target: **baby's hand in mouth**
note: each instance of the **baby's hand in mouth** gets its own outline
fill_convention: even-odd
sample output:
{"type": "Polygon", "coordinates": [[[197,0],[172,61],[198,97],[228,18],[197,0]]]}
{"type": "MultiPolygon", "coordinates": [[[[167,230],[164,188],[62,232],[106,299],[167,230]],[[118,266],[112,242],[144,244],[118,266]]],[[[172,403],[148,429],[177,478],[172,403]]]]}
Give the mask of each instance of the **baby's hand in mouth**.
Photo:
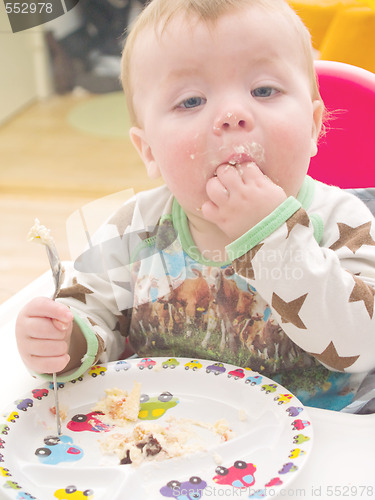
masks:
{"type": "Polygon", "coordinates": [[[283,189],[270,180],[261,170],[255,162],[244,162],[237,164],[226,163],[219,166],[213,176],[207,181],[206,190],[209,200],[202,205],[202,214],[208,220],[214,223],[228,236],[233,240],[236,239],[249,230],[269,214],[287,198],[283,189]]]}

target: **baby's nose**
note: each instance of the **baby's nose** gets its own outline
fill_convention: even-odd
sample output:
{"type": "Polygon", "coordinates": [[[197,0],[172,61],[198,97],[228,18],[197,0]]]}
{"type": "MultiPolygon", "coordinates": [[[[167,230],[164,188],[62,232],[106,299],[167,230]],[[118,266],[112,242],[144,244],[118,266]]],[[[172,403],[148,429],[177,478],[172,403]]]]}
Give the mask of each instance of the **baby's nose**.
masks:
{"type": "Polygon", "coordinates": [[[246,130],[250,130],[252,126],[252,120],[249,114],[243,111],[241,112],[229,111],[224,113],[220,116],[216,120],[213,128],[215,133],[219,134],[223,131],[228,130],[237,130],[241,129],[246,130]]]}

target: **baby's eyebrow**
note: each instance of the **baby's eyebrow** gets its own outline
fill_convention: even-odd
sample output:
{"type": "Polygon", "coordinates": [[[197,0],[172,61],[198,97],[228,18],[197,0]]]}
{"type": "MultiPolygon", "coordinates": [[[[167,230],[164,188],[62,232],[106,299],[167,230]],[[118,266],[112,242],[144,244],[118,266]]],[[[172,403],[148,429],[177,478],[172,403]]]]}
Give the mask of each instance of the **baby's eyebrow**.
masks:
{"type": "Polygon", "coordinates": [[[202,73],[202,68],[191,66],[192,67],[186,66],[178,68],[174,68],[166,75],[165,80],[170,81],[175,79],[176,80],[194,76],[202,73]]]}

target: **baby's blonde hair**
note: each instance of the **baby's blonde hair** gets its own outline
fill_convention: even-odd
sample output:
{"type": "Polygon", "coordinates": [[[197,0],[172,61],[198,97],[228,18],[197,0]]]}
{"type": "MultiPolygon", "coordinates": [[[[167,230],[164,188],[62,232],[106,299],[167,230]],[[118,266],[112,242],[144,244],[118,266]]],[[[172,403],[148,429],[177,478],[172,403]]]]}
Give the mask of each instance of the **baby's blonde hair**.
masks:
{"type": "Polygon", "coordinates": [[[135,125],[139,125],[136,111],[134,107],[131,65],[131,61],[134,47],[139,36],[145,29],[154,28],[157,33],[162,33],[170,21],[181,15],[187,19],[195,18],[208,24],[213,24],[221,17],[226,14],[241,10],[246,7],[259,7],[269,11],[277,12],[284,16],[290,23],[300,41],[311,86],[312,100],[321,99],[318,87],[314,65],[313,52],[310,33],[300,18],[290,6],[286,0],[150,0],[130,28],[128,34],[122,57],[122,68],[121,79],[127,102],[131,122],[135,125]]]}

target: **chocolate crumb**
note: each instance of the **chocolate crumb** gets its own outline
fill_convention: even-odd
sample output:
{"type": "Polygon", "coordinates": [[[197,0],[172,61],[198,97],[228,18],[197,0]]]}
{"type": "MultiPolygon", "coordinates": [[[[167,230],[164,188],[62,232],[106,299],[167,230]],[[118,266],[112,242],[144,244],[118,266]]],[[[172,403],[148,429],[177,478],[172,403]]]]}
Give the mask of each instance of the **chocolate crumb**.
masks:
{"type": "Polygon", "coordinates": [[[121,465],[131,464],[132,462],[130,456],[130,450],[128,450],[126,451],[126,455],[125,457],[121,459],[120,464],[121,465]]]}
{"type": "Polygon", "coordinates": [[[137,447],[138,448],[142,450],[142,453],[145,453],[146,456],[153,456],[159,453],[162,449],[162,447],[156,438],[151,434],[147,437],[147,440],[141,442],[136,445],[137,447]]]}
{"type": "Polygon", "coordinates": [[[162,450],[162,446],[160,444],[157,439],[156,439],[151,435],[148,441],[145,446],[146,456],[153,456],[157,454],[162,450]]]}

